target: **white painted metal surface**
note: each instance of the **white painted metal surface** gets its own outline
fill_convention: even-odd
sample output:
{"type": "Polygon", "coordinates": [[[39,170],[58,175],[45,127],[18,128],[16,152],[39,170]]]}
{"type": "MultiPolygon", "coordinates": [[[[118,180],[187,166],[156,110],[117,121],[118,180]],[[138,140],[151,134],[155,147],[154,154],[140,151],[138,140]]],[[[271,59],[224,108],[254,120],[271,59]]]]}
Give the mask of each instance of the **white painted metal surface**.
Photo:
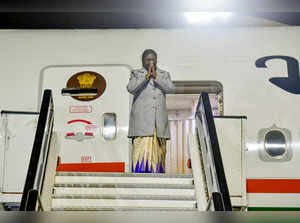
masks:
{"type": "Polygon", "coordinates": [[[7,114],[3,114],[1,118],[2,120],[1,132],[2,136],[0,138],[1,142],[0,151],[3,155],[3,162],[0,170],[2,177],[0,181],[1,183],[1,192],[12,193],[23,192],[24,185],[26,177],[35,134],[38,116],[34,115],[7,114]]]}
{"type": "Polygon", "coordinates": [[[129,95],[124,85],[129,79],[130,71],[130,67],[125,65],[108,65],[98,64],[100,65],[80,66],[75,65],[65,66],[50,66],[44,69],[41,74],[44,80],[41,83],[41,89],[52,89],[55,108],[55,115],[54,131],[60,132],[62,136],[61,141],[62,149],[60,154],[62,163],[80,163],[82,157],[90,157],[90,162],[124,162],[126,165],[126,170],[129,171],[129,151],[130,145],[127,136],[129,117],[129,95]],[[61,90],[66,87],[66,84],[69,78],[80,71],[93,71],[98,73],[104,77],[107,85],[104,94],[98,100],[92,101],[79,101],[69,97],[61,95],[61,90]],[[117,129],[117,135],[115,140],[105,140],[102,134],[103,128],[103,113],[116,113],[117,129]],[[65,136],[68,132],[93,132],[95,137],[81,141],[66,139],[65,136]],[[70,106],[90,106],[92,113],[70,113],[70,106]],[[79,123],[67,124],[70,120],[85,120],[91,122],[91,125],[80,122],[79,123]],[[90,125],[92,128],[88,129],[90,125]]]}
{"type": "Polygon", "coordinates": [[[53,187],[55,180],[57,162],[57,158],[60,150],[61,149],[60,140],[59,134],[57,132],[53,132],[52,134],[52,138],[50,144],[49,152],[47,158],[47,165],[45,169],[45,173],[44,178],[42,191],[40,195],[40,198],[44,211],[50,211],[52,206],[52,201],[51,196],[53,192],[53,187]]]}
{"type": "Polygon", "coordinates": [[[260,193],[254,194],[248,194],[248,197],[249,207],[298,207],[299,209],[300,205],[299,201],[300,199],[300,194],[286,194],[288,193],[282,194],[277,193],[275,194],[268,194],[260,193]]]}
{"type": "Polygon", "coordinates": [[[191,157],[193,175],[194,177],[195,190],[197,201],[198,206],[197,207],[199,211],[205,211],[208,205],[206,193],[206,188],[204,181],[205,177],[203,171],[204,167],[202,166],[200,153],[199,149],[199,145],[195,133],[194,135],[190,134],[188,139],[189,143],[189,149],[191,157]]]}
{"type": "Polygon", "coordinates": [[[214,118],[220,148],[222,159],[223,164],[228,187],[233,206],[247,206],[246,189],[245,163],[245,156],[244,133],[243,124],[244,120],[242,119],[218,118],[214,118]]]}

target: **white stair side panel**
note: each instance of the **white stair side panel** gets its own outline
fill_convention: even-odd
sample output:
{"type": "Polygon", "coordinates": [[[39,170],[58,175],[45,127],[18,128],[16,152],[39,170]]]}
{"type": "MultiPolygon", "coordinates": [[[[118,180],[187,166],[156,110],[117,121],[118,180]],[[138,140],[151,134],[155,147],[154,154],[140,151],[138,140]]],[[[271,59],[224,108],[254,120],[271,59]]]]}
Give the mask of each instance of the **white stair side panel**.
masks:
{"type": "Polygon", "coordinates": [[[195,183],[196,196],[198,205],[197,207],[199,211],[205,211],[207,206],[206,194],[205,187],[204,177],[202,171],[203,167],[201,162],[200,159],[200,152],[198,147],[197,136],[195,135],[189,135],[188,141],[189,143],[189,148],[191,156],[192,162],[192,168],[195,179],[194,183],[195,183]]]}

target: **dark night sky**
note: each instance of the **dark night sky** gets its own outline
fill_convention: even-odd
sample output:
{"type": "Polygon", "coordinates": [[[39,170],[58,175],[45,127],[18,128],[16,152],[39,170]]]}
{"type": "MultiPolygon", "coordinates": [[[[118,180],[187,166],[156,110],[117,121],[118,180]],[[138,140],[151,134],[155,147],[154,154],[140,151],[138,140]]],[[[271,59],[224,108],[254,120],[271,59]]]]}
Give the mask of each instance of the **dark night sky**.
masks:
{"type": "Polygon", "coordinates": [[[63,1],[53,0],[46,3],[43,1],[26,1],[13,0],[9,1],[0,1],[0,28],[64,28],[165,28],[186,27],[190,25],[184,16],[184,12],[191,11],[231,11],[238,14],[237,19],[227,24],[228,26],[248,25],[242,21],[244,16],[251,16],[257,18],[262,18],[288,25],[300,25],[300,0],[294,0],[223,0],[226,4],[213,5],[213,2],[223,2],[220,0],[208,0],[210,4],[204,5],[198,3],[206,1],[190,0],[118,0],[73,0],[63,1]]]}

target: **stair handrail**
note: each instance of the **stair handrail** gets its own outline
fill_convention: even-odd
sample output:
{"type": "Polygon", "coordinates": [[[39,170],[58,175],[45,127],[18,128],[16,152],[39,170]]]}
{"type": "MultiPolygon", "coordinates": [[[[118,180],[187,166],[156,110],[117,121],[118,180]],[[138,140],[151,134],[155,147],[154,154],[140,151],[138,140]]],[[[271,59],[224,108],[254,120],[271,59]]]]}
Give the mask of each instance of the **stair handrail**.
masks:
{"type": "Polygon", "coordinates": [[[200,95],[195,115],[197,129],[197,133],[200,146],[200,151],[202,158],[205,175],[205,178],[209,196],[208,202],[214,205],[208,204],[208,208],[209,207],[216,211],[232,211],[232,207],[228,188],[221,154],[216,130],[210,102],[208,93],[203,92],[200,95]]]}
{"type": "Polygon", "coordinates": [[[51,90],[47,89],[44,92],[38,122],[32,151],[25,183],[22,198],[20,207],[19,211],[36,211],[41,208],[39,199],[43,189],[43,182],[45,171],[47,164],[47,159],[49,151],[49,147],[51,139],[53,127],[54,117],[54,106],[53,101],[52,94],[51,90]]]}

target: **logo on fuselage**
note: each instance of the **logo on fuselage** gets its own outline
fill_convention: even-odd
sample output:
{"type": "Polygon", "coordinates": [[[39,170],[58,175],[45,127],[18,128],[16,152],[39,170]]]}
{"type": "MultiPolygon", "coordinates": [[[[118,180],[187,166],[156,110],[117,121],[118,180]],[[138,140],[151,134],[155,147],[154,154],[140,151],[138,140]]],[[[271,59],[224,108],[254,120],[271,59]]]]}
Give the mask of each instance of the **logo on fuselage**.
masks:
{"type": "Polygon", "coordinates": [[[68,80],[67,84],[67,88],[96,88],[98,89],[98,93],[97,95],[81,96],[72,96],[72,98],[82,101],[90,101],[95,99],[101,96],[104,92],[106,88],[106,81],[104,77],[98,73],[91,71],[84,71],[75,74],[68,80]]]}
{"type": "Polygon", "coordinates": [[[255,64],[257,68],[267,68],[266,63],[268,60],[277,59],[281,59],[287,62],[287,70],[288,74],[287,77],[273,77],[269,79],[270,82],[276,86],[292,94],[300,94],[300,82],[299,65],[298,60],[292,57],[287,56],[276,55],[272,56],[268,56],[260,58],[256,60],[255,64]]]}

